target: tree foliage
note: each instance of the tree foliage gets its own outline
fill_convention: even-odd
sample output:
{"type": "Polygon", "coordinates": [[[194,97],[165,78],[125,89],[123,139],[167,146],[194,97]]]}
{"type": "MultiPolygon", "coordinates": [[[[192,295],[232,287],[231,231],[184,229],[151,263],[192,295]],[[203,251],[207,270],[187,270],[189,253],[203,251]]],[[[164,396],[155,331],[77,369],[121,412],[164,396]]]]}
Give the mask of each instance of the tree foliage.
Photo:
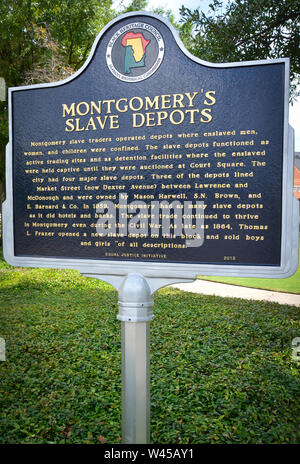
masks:
{"type": "Polygon", "coordinates": [[[49,56],[51,52],[40,39],[37,33],[40,28],[46,29],[48,34],[58,44],[57,53],[63,57],[66,64],[77,70],[84,62],[97,33],[113,16],[113,12],[111,8],[112,0],[87,0],[83,3],[72,0],[40,0],[34,2],[30,0],[17,0],[13,2],[6,0],[2,0],[0,7],[0,75],[5,78],[8,86],[14,86],[23,83],[24,74],[38,63],[49,56]]]}
{"type": "Polygon", "coordinates": [[[59,48],[59,45],[57,41],[53,39],[47,27],[39,26],[41,27],[36,27],[36,39],[40,45],[40,48],[49,51],[49,55],[42,55],[38,63],[24,73],[23,83],[26,85],[41,83],[49,83],[64,79],[71,75],[74,71],[72,67],[68,65],[64,57],[58,52],[59,48]]]}
{"type": "Polygon", "coordinates": [[[180,11],[181,15],[181,33],[183,41],[191,53],[207,61],[217,62],[289,57],[290,61],[291,94],[295,97],[297,93],[297,84],[299,84],[300,66],[299,40],[300,4],[299,0],[239,0],[226,2],[217,0],[212,0],[207,14],[197,9],[193,11],[183,6],[180,11]]]}

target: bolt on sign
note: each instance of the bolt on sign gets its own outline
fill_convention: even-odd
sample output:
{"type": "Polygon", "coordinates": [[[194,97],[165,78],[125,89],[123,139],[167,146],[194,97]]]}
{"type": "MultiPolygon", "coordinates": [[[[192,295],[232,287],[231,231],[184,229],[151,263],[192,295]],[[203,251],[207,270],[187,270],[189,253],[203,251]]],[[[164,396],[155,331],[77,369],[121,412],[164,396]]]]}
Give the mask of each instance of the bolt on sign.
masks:
{"type": "Polygon", "coordinates": [[[183,277],[202,274],[267,277],[285,277],[296,271],[298,258],[297,209],[292,193],[293,163],[293,131],[288,125],[288,101],[289,59],[284,59],[218,64],[206,62],[191,55],[183,46],[175,30],[165,19],[152,14],[136,12],[119,17],[104,28],[96,39],[87,62],[78,72],[63,81],[9,89],[10,122],[10,139],[7,149],[7,197],[3,207],[5,259],[12,265],[77,268],[83,273],[126,275],[130,272],[139,272],[146,276],[183,277]]]}

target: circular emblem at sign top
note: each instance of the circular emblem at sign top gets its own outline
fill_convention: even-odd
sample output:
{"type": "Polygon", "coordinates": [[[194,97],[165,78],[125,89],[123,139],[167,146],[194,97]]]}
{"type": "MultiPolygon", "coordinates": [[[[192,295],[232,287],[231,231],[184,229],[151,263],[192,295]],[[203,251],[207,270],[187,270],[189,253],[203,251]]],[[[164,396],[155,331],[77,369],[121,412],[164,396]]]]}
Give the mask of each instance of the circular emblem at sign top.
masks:
{"type": "Polygon", "coordinates": [[[121,27],[111,38],[107,47],[106,54],[106,58],[107,66],[115,77],[122,81],[129,82],[138,82],[146,79],[156,72],[162,62],[164,54],[164,42],[162,36],[156,28],[149,24],[141,22],[134,22],[121,27]]]}

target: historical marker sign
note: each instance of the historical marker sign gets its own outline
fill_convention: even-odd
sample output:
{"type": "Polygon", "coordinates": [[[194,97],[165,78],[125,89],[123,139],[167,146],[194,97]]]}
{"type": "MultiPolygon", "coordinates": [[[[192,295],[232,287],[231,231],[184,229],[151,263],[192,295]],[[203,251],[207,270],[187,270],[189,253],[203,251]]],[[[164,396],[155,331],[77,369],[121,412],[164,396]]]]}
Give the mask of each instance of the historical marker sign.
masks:
{"type": "Polygon", "coordinates": [[[124,275],[132,271],[159,277],[183,277],[208,274],[285,277],[296,271],[298,242],[295,201],[292,194],[293,136],[288,127],[288,60],[284,59],[216,65],[199,60],[186,51],[169,23],[153,14],[130,13],[113,21],[98,35],[87,63],[75,75],[58,83],[11,88],[9,93],[10,113],[10,140],[7,153],[7,199],[4,205],[4,249],[6,261],[16,265],[78,268],[82,272],[124,275]]]}
{"type": "Polygon", "coordinates": [[[288,59],[216,65],[201,61],[186,52],[170,23],[155,15],[137,12],[122,16],[111,22],[99,35],[84,67],[67,80],[58,83],[15,88],[9,90],[10,120],[10,139],[6,156],[7,198],[3,206],[4,257],[11,265],[76,268],[85,275],[108,281],[119,290],[119,319],[122,323],[122,373],[123,439],[124,443],[147,443],[150,439],[149,323],[152,318],[153,292],[163,286],[177,281],[190,280],[201,274],[286,277],[296,271],[298,259],[298,204],[292,193],[293,177],[293,131],[288,126],[288,59]]]}

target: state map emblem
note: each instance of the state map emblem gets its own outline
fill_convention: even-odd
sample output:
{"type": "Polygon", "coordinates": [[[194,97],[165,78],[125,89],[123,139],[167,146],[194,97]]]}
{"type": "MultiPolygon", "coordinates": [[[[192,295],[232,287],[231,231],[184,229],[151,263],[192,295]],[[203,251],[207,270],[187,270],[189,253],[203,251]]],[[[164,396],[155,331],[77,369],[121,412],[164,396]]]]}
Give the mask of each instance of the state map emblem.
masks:
{"type": "Polygon", "coordinates": [[[114,76],[122,81],[131,82],[136,82],[141,81],[151,76],[159,67],[163,59],[165,46],[163,39],[160,33],[152,25],[144,23],[137,22],[128,24],[119,29],[111,38],[107,47],[106,56],[106,62],[108,67],[114,76]]]}

